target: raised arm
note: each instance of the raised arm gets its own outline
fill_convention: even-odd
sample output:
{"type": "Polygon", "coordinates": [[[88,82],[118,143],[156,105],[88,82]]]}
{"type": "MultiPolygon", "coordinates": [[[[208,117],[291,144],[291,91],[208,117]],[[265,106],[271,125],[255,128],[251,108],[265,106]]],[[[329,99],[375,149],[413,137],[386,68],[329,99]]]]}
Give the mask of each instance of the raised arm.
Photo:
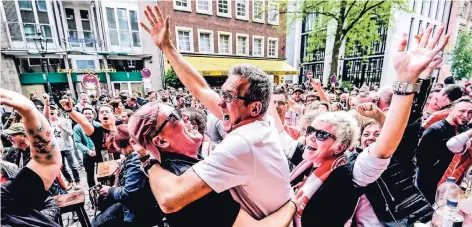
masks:
{"type": "Polygon", "coordinates": [[[169,22],[170,19],[168,15],[164,20],[162,13],[157,5],[154,6],[154,11],[148,4],[144,12],[150,24],[149,28],[142,22],[140,22],[141,27],[150,34],[153,41],[162,51],[180,80],[193,95],[216,116],[221,119],[222,117],[222,113],[221,109],[218,105],[220,98],[218,94],[209,87],[204,78],[176,49],[173,45],[170,39],[169,22]]]}
{"type": "MultiPolygon", "coordinates": [[[[403,36],[398,50],[393,59],[394,66],[397,73],[396,77],[397,81],[405,83],[417,83],[420,75],[427,67],[434,58],[444,47],[447,43],[449,35],[441,37],[445,26],[441,26],[434,37],[430,39],[432,26],[430,26],[415,47],[407,52],[405,52],[407,42],[406,35],[403,36]]],[[[383,128],[376,143],[374,143],[370,149],[370,153],[374,156],[380,158],[387,158],[391,156],[398,146],[402,137],[409,118],[412,103],[414,95],[400,95],[394,94],[392,100],[390,108],[387,114],[383,128]]]]}
{"type": "Polygon", "coordinates": [[[62,164],[60,151],[55,141],[54,134],[46,118],[36,108],[32,102],[22,95],[15,92],[3,89],[0,89],[0,103],[11,107],[17,110],[22,117],[25,128],[27,132],[27,138],[31,145],[31,160],[26,166],[39,175],[43,182],[45,190],[48,190],[59,173],[62,164]]]}
{"type": "Polygon", "coordinates": [[[312,86],[318,93],[320,97],[320,100],[326,102],[330,103],[329,97],[328,96],[324,90],[319,79],[313,79],[310,81],[312,86]]]}
{"type": "Polygon", "coordinates": [[[469,130],[451,138],[451,139],[448,140],[446,144],[449,150],[453,153],[458,154],[463,154],[469,147],[470,149],[471,143],[470,139],[472,136],[472,129],[469,130]]]}
{"type": "Polygon", "coordinates": [[[72,100],[70,98],[66,99],[60,100],[60,103],[64,110],[68,113],[71,118],[81,126],[84,132],[87,136],[89,136],[94,133],[94,128],[93,126],[82,114],[75,111],[75,108],[73,108],[73,104],[72,100]]]}
{"type": "Polygon", "coordinates": [[[292,109],[296,112],[300,114],[304,114],[305,108],[304,106],[297,103],[289,96],[287,101],[291,109],[292,109]]]}
{"type": "Polygon", "coordinates": [[[50,113],[49,99],[50,99],[49,95],[46,93],[45,92],[42,96],[44,101],[43,100],[44,106],[43,115],[45,116],[48,121],[49,121],[50,113]]]}

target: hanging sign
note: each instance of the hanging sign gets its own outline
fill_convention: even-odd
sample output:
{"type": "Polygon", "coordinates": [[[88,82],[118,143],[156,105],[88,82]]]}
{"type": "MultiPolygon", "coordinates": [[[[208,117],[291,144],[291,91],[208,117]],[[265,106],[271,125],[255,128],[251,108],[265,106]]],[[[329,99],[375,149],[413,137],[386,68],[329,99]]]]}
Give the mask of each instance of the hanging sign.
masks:
{"type": "Polygon", "coordinates": [[[83,76],[82,81],[83,86],[87,89],[94,89],[98,88],[99,84],[99,80],[97,76],[92,74],[87,74],[83,76]]]}

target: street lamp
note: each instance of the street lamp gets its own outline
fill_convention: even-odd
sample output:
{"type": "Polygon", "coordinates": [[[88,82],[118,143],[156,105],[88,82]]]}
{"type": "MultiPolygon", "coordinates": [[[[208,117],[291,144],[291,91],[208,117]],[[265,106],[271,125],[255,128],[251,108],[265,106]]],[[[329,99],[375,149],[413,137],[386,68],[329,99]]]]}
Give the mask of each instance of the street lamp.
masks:
{"type": "Polygon", "coordinates": [[[50,82],[47,74],[48,72],[48,66],[47,61],[45,57],[47,53],[47,41],[42,34],[41,30],[39,27],[37,30],[37,34],[33,39],[34,42],[37,49],[37,50],[41,56],[41,66],[43,74],[43,78],[45,78],[47,82],[48,89],[48,93],[50,97],[50,103],[55,105],[54,101],[54,97],[52,95],[52,90],[50,82]]]}

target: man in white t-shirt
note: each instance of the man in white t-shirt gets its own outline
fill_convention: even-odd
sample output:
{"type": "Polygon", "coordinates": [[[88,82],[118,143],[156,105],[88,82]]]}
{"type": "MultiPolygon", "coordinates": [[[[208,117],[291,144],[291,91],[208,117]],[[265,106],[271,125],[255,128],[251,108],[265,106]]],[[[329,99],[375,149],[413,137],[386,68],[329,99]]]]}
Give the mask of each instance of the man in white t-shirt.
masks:
{"type": "MultiPolygon", "coordinates": [[[[145,10],[152,28],[141,24],[164,54],[174,69],[181,82],[185,85],[190,92],[218,118],[222,119],[224,131],[228,133],[221,143],[217,145],[208,158],[197,164],[180,176],[176,176],[166,171],[158,165],[148,167],[150,177],[152,177],[151,186],[161,208],[166,213],[175,212],[212,191],[221,192],[229,189],[233,197],[253,218],[260,219],[272,213],[285,204],[290,199],[289,169],[286,157],[278,140],[278,133],[271,124],[263,119],[269,106],[272,89],[272,84],[266,74],[255,66],[243,64],[235,66],[229,73],[228,79],[222,87],[221,97],[208,86],[203,76],[198,73],[173,46],[170,40],[168,18],[164,19],[159,9],[156,5],[157,17],[150,7],[145,10]]],[[[157,122],[156,131],[148,132],[152,137],[152,146],[143,146],[147,149],[151,149],[154,156],[159,155],[158,149],[170,152],[177,149],[173,146],[180,146],[184,143],[186,138],[173,138],[167,136],[159,129],[169,121],[157,122]],[[181,140],[180,144],[170,140],[181,140]]]]}

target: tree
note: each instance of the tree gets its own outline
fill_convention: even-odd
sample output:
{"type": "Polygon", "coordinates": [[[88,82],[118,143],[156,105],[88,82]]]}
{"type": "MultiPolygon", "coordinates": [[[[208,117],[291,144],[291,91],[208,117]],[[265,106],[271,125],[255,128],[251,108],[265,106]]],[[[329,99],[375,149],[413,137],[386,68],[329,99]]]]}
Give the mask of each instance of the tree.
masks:
{"type": "MultiPolygon", "coordinates": [[[[314,16],[313,29],[309,34],[307,49],[307,54],[324,47],[327,37],[334,37],[334,45],[332,51],[331,68],[330,75],[337,73],[339,53],[343,42],[346,41],[345,52],[363,50],[364,55],[368,55],[372,50],[372,46],[374,42],[379,41],[381,37],[378,31],[381,26],[388,26],[390,23],[390,16],[393,8],[406,10],[407,0],[378,0],[374,1],[362,0],[301,0],[296,4],[300,8],[294,12],[285,11],[281,13],[287,13],[290,19],[294,21],[314,16]],[[331,33],[331,29],[327,29],[329,25],[335,21],[335,28],[331,33]]],[[[311,59],[303,59],[305,62],[311,59]]]]}
{"type": "Polygon", "coordinates": [[[166,73],[164,77],[164,83],[166,87],[169,86],[176,88],[183,87],[184,87],[180,80],[177,76],[175,70],[174,72],[173,68],[170,68],[166,73]]]}
{"type": "Polygon", "coordinates": [[[459,35],[457,44],[452,54],[452,62],[451,69],[454,73],[456,79],[464,79],[462,78],[468,79],[472,77],[472,33],[469,31],[462,31],[459,35]]]}

